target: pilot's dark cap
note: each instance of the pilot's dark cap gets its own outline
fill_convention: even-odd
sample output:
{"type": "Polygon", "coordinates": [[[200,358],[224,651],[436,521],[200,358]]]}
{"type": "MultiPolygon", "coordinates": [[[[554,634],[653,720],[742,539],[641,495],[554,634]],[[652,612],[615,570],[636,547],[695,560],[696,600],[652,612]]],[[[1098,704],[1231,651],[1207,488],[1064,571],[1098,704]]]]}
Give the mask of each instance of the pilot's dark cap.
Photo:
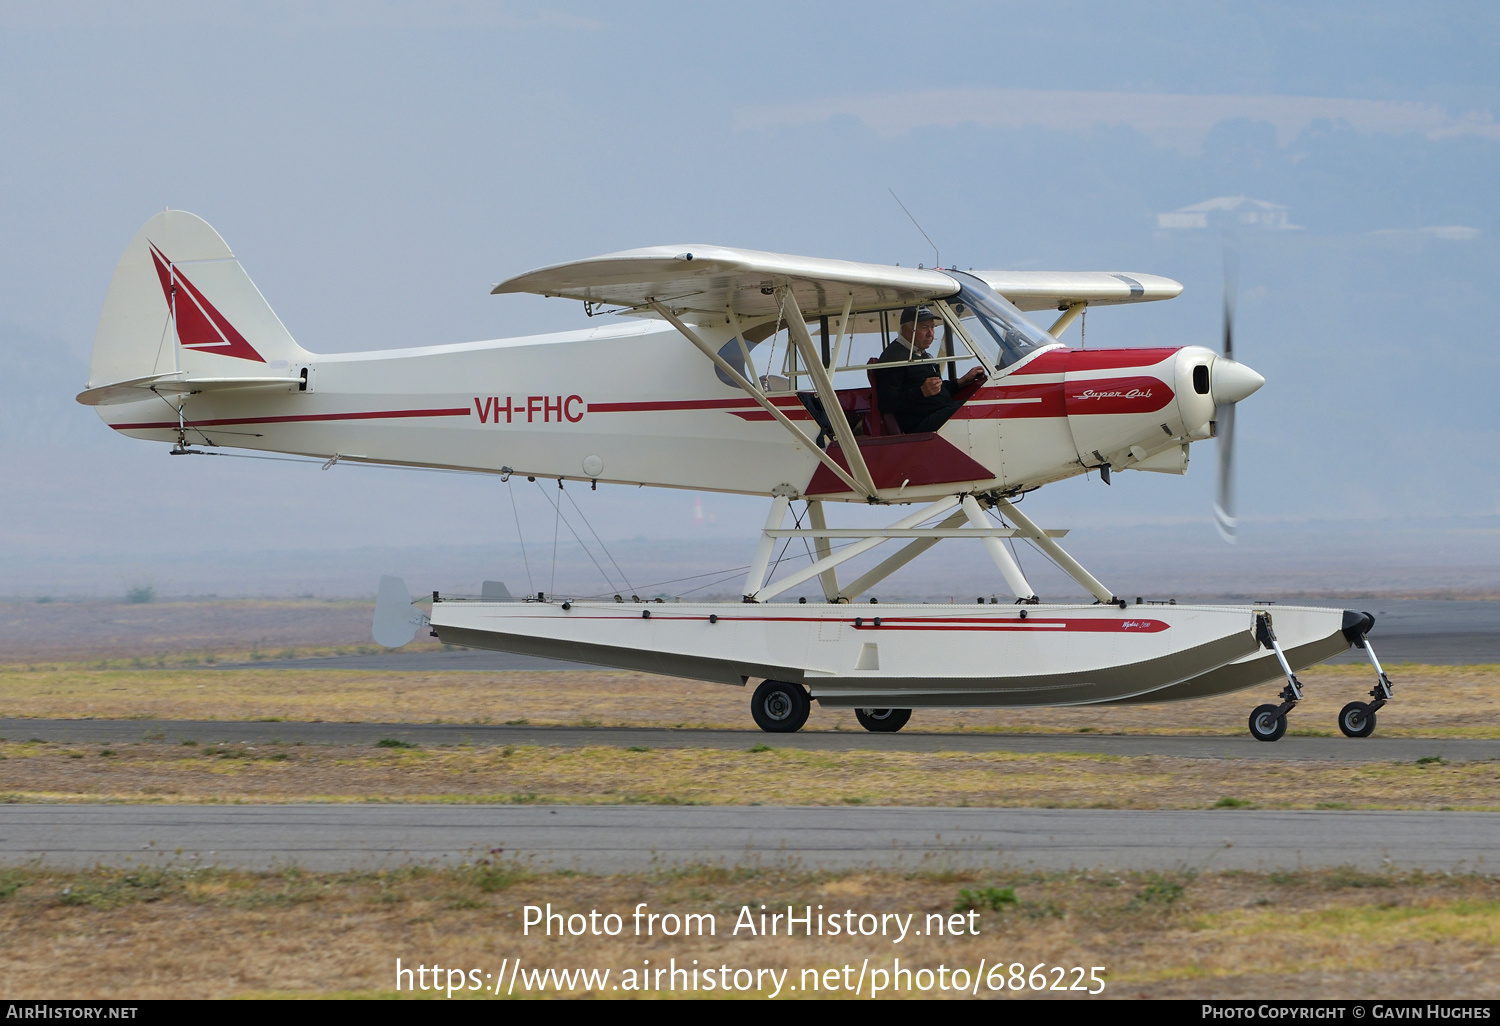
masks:
{"type": "Polygon", "coordinates": [[[914,322],[926,322],[938,320],[937,316],[927,307],[907,307],[903,309],[899,323],[903,325],[914,322]]]}

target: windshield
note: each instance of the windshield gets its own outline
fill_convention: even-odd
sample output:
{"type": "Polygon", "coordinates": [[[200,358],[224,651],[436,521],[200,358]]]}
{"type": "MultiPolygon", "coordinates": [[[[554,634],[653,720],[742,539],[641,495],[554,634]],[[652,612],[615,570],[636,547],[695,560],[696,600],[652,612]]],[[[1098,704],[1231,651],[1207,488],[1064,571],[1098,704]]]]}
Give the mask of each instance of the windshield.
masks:
{"type": "Polygon", "coordinates": [[[948,301],[956,313],[965,320],[977,320],[984,331],[969,331],[976,344],[986,349],[987,354],[997,369],[1007,368],[1043,347],[1056,344],[1058,340],[1027,318],[1021,311],[974,275],[954,270],[944,270],[946,274],[958,281],[961,287],[959,295],[948,301]]]}

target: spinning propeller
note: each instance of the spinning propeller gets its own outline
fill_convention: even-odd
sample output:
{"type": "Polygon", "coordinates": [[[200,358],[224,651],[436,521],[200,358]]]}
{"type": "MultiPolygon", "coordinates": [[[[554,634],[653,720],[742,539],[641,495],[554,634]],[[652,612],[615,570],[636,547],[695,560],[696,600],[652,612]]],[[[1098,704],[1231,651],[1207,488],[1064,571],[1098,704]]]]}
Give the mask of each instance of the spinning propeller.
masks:
{"type": "Polygon", "coordinates": [[[1226,247],[1224,255],[1224,287],[1222,355],[1214,361],[1211,373],[1211,395],[1215,403],[1215,417],[1219,470],[1217,496],[1214,507],[1215,524],[1222,537],[1232,545],[1236,540],[1237,520],[1233,512],[1233,463],[1235,404],[1252,394],[1264,384],[1263,376],[1233,360],[1233,335],[1234,307],[1237,285],[1237,260],[1235,250],[1226,247]]]}

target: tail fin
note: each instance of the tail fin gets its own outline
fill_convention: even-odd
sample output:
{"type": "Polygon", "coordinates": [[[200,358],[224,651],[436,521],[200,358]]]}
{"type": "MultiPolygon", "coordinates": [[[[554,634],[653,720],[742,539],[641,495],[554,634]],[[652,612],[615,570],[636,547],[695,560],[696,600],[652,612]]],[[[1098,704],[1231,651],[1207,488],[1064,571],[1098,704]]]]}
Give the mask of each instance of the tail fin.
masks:
{"type": "Polygon", "coordinates": [[[292,338],[217,232],[198,216],[182,211],[168,210],[154,216],[135,236],[117,265],[104,304],[94,342],[88,387],[77,399],[88,405],[135,401],[189,382],[208,387],[277,383],[297,378],[296,364],[310,357],[292,338]]]}

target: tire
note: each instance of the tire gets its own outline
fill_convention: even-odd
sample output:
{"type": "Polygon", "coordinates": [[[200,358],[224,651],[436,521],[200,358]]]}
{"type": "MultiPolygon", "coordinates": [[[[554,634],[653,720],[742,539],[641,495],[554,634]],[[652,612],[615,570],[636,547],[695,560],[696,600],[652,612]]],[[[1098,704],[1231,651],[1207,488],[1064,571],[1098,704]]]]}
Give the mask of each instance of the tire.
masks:
{"type": "Polygon", "coordinates": [[[911,717],[912,709],[860,709],[856,708],[855,713],[858,721],[863,728],[871,732],[896,732],[903,728],[911,717]]]}
{"type": "Polygon", "coordinates": [[[1339,728],[1344,735],[1351,738],[1361,738],[1370,736],[1376,727],[1376,714],[1370,710],[1367,704],[1356,701],[1348,704],[1341,710],[1338,719],[1339,728]]]}
{"type": "Polygon", "coordinates": [[[805,689],[795,684],[767,679],[761,683],[752,696],[751,705],[752,716],[763,731],[774,733],[790,733],[799,730],[806,722],[810,712],[810,699],[805,689]]]}
{"type": "Polygon", "coordinates": [[[1258,741],[1271,742],[1279,740],[1284,734],[1287,728],[1286,716],[1278,714],[1279,706],[1267,704],[1256,707],[1252,712],[1249,719],[1249,729],[1252,736],[1258,741]]]}

